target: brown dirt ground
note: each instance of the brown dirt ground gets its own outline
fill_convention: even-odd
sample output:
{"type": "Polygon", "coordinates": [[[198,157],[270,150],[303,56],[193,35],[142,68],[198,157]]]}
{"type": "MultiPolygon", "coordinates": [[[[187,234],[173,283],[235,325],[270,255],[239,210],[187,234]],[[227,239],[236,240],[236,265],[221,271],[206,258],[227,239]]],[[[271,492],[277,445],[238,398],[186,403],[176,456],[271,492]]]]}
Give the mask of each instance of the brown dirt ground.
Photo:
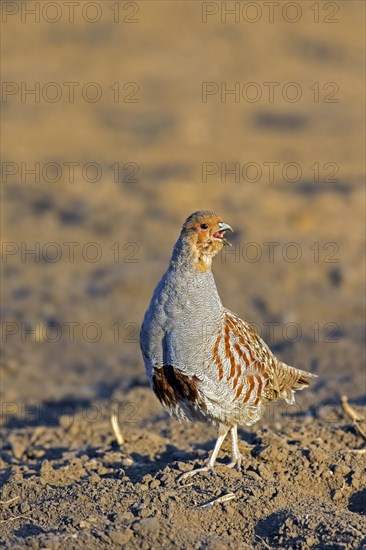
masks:
{"type": "MultiPolygon", "coordinates": [[[[102,100],[93,104],[77,96],[75,102],[21,101],[18,94],[3,102],[3,161],[26,164],[54,162],[98,163],[103,171],[99,181],[91,183],[77,169],[74,183],[69,180],[65,168],[55,184],[46,176],[35,182],[16,173],[2,184],[3,272],[2,301],[3,343],[1,386],[3,438],[1,462],[0,544],[6,548],[132,548],[236,549],[243,548],[353,549],[365,547],[365,455],[351,451],[363,447],[362,439],[340,408],[340,396],[345,393],[361,416],[366,414],[364,356],[363,263],[364,193],[363,187],[364,3],[352,0],[330,3],[339,8],[338,23],[314,23],[308,2],[301,2],[303,17],[293,25],[279,16],[270,24],[265,16],[256,23],[221,23],[217,16],[202,24],[200,1],[139,1],[138,24],[112,23],[111,1],[99,2],[104,16],[95,24],[84,22],[77,11],[74,23],[21,20],[19,13],[2,24],[3,81],[22,83],[98,82],[103,88],[102,100]],[[238,231],[232,238],[241,256],[229,255],[216,259],[215,272],[220,293],[226,305],[259,328],[281,360],[320,375],[311,388],[298,394],[295,408],[276,403],[255,428],[240,430],[241,448],[247,459],[241,474],[218,465],[216,478],[205,474],[179,486],[178,474],[203,463],[215,440],[215,431],[202,425],[181,424],[167,417],[148,387],[137,341],[139,325],[154,287],[165,268],[182,220],[200,207],[218,211],[238,231]],[[300,101],[221,102],[215,97],[201,101],[201,82],[297,82],[304,94],[300,101]],[[217,175],[202,183],[202,162],[275,162],[296,162],[303,169],[299,182],[289,183],[276,171],[275,181],[219,183],[217,175]],[[117,82],[138,82],[138,103],[114,102],[108,87],[117,82]],[[315,102],[309,88],[314,82],[338,84],[338,103],[315,102]],[[114,183],[111,164],[137,163],[139,181],[114,183]],[[117,409],[125,443],[118,447],[109,422],[112,409],[117,409]],[[287,261],[281,253],[289,242],[296,242],[302,254],[298,262],[287,261]],[[103,253],[95,263],[79,252],[89,243],[95,243],[103,253]],[[242,251],[253,241],[263,254],[253,263],[242,251]],[[231,491],[234,499],[200,509],[202,504],[231,491]],[[332,162],[340,167],[336,182],[323,181],[332,162]],[[21,243],[44,251],[35,257],[21,255],[21,243]],[[269,261],[265,242],[279,242],[274,261],[269,261]],[[309,165],[320,164],[320,183],[315,183],[309,165]],[[67,254],[67,242],[77,243],[74,262],[67,254]],[[49,243],[56,243],[62,253],[57,262],[49,243]],[[289,322],[301,330],[300,338],[294,338],[289,322]],[[6,258],[9,243],[20,250],[6,258]],[[319,261],[314,261],[314,243],[319,243],[319,261]],[[119,259],[114,257],[115,243],[119,243],[119,259]],[[93,326],[101,331],[94,343],[93,326]],[[277,323],[271,336],[267,323],[277,323]],[[67,330],[75,322],[73,339],[67,330]]],[[[219,460],[225,463],[229,449],[226,444],[219,460]]],[[[319,2],[322,18],[326,3],[319,2]]]]}

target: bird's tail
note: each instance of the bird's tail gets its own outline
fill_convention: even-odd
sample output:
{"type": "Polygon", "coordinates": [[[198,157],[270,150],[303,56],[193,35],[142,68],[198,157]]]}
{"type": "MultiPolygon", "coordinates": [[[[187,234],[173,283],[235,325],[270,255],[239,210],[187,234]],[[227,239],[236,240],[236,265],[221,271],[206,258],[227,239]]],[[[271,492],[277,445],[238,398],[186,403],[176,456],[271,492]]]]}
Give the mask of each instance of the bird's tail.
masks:
{"type": "Polygon", "coordinates": [[[279,388],[279,396],[286,400],[290,404],[294,404],[294,390],[300,390],[306,387],[311,383],[312,379],[317,377],[317,375],[289,366],[282,362],[278,362],[276,370],[277,378],[279,388]]]}

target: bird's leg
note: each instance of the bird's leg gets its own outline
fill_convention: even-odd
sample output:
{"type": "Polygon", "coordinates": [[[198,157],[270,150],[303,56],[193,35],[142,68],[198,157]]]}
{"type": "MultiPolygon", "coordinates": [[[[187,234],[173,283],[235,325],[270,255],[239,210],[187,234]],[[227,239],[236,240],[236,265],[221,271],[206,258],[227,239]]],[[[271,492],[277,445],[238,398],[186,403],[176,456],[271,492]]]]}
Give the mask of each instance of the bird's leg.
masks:
{"type": "Polygon", "coordinates": [[[199,468],[194,469],[184,473],[178,478],[180,481],[196,474],[196,473],[209,471],[214,472],[214,466],[216,459],[221,447],[224,440],[229,430],[225,425],[225,427],[220,425],[219,430],[219,434],[215,446],[208,462],[206,466],[199,468]]]}
{"type": "Polygon", "coordinates": [[[231,468],[234,468],[240,471],[243,458],[243,457],[239,450],[238,443],[237,429],[237,425],[236,425],[230,429],[231,438],[232,442],[232,462],[230,462],[227,466],[231,468]]]}

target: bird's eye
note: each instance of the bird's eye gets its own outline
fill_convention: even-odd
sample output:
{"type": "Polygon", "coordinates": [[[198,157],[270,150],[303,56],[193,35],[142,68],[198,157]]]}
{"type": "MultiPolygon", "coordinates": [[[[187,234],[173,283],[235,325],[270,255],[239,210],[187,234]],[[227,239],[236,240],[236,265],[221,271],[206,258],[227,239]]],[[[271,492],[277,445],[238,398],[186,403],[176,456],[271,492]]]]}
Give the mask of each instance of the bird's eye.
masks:
{"type": "Polygon", "coordinates": [[[204,223],[203,223],[200,225],[201,229],[205,229],[204,230],[208,229],[208,224],[204,223]]]}

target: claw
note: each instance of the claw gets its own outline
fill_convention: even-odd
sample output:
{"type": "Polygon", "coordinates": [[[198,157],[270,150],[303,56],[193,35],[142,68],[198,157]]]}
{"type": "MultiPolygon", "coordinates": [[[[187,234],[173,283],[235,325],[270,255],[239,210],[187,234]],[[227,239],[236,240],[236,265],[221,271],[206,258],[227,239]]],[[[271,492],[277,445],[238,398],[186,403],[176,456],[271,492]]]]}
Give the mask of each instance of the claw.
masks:
{"type": "Polygon", "coordinates": [[[205,472],[209,472],[214,475],[216,475],[216,473],[213,466],[209,465],[203,467],[194,469],[184,473],[179,476],[178,479],[179,482],[192,476],[198,473],[205,472]]]}
{"type": "Polygon", "coordinates": [[[241,454],[240,456],[234,459],[228,464],[226,466],[229,468],[236,469],[237,471],[241,471],[243,457],[241,454]]]}

